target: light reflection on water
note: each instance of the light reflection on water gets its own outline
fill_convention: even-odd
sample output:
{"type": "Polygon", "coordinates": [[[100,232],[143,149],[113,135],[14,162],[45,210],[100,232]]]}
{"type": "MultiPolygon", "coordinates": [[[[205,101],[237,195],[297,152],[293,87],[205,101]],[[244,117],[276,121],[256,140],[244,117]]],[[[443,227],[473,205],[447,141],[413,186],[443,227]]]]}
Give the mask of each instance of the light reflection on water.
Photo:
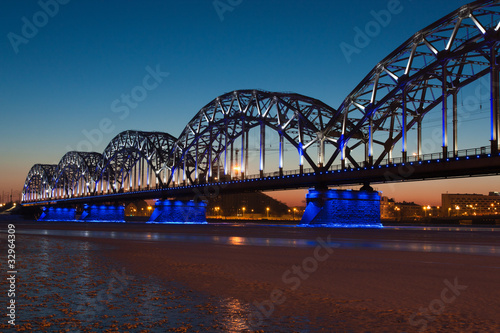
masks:
{"type": "Polygon", "coordinates": [[[485,226],[483,227],[466,227],[462,226],[458,227],[446,226],[384,226],[384,229],[399,230],[408,230],[439,231],[445,231],[468,232],[473,232],[477,231],[484,232],[500,232],[500,228],[496,227],[489,227],[485,226]]]}
{"type": "MultiPolygon", "coordinates": [[[[250,305],[237,300],[198,294],[175,282],[165,282],[155,277],[140,275],[126,271],[115,262],[108,260],[100,255],[101,251],[112,246],[96,244],[82,240],[69,240],[43,236],[23,238],[22,258],[23,265],[20,269],[19,291],[18,301],[22,314],[17,323],[19,327],[29,331],[49,331],[70,330],[87,331],[92,327],[91,331],[101,331],[105,328],[115,327],[121,331],[139,331],[146,328],[150,332],[163,332],[173,329],[177,331],[204,331],[241,332],[249,329],[248,319],[251,309],[250,305]],[[127,276],[125,285],[114,279],[118,276],[127,276]]],[[[275,318],[277,322],[271,323],[266,322],[268,328],[276,332],[285,332],[281,329],[280,318],[275,318]]],[[[40,235],[53,235],[53,230],[38,230],[40,235]]],[[[306,320],[298,332],[309,333],[306,320]]],[[[91,238],[93,231],[81,232],[91,238]]],[[[151,238],[158,236],[150,234],[151,238]]]]}
{"type": "MultiPolygon", "coordinates": [[[[154,232],[100,231],[60,230],[18,230],[17,233],[22,234],[41,235],[64,236],[99,238],[107,238],[127,240],[146,241],[160,241],[190,243],[210,243],[239,246],[267,246],[290,247],[314,247],[318,244],[316,240],[310,239],[269,238],[255,237],[217,236],[204,235],[172,234],[154,232]]],[[[456,253],[480,255],[489,255],[500,256],[500,246],[491,245],[444,243],[425,241],[387,240],[375,240],[369,241],[354,239],[336,239],[327,243],[332,247],[339,248],[386,250],[402,251],[423,252],[456,253]]]]}

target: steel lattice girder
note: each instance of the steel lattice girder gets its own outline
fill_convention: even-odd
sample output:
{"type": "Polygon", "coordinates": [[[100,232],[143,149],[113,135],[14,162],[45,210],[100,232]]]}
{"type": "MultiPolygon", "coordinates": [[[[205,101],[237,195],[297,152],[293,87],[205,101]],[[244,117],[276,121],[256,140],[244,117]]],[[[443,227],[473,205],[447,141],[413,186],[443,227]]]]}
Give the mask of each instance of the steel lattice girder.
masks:
{"type": "MultiPolygon", "coordinates": [[[[193,181],[192,174],[198,172],[204,175],[210,174],[210,166],[227,158],[225,150],[238,138],[256,126],[265,126],[274,130],[296,148],[298,153],[302,152],[304,158],[313,169],[318,169],[318,164],[307,151],[312,144],[325,140],[323,134],[336,111],[322,102],[313,98],[293,93],[280,93],[255,90],[242,90],[230,92],[218,97],[203,107],[184,129],[175,145],[175,150],[181,156],[176,159],[176,168],[185,170],[187,178],[193,181]]],[[[330,139],[331,143],[336,144],[336,138],[330,139]]]]}
{"type": "Polygon", "coordinates": [[[35,164],[28,173],[23,190],[23,195],[33,194],[37,194],[42,195],[44,191],[51,191],[53,187],[53,181],[55,173],[56,173],[57,165],[39,164],[35,164]]]}
{"type": "Polygon", "coordinates": [[[85,183],[88,191],[94,193],[96,190],[95,186],[101,174],[101,170],[102,154],[95,152],[81,152],[73,151],[65,154],[58,164],[54,177],[53,184],[54,189],[64,188],[64,184],[75,184],[82,179],[85,183]]]}
{"type": "MultiPolygon", "coordinates": [[[[336,159],[349,160],[355,167],[359,166],[351,153],[363,145],[368,146],[369,155],[377,166],[390,153],[397,142],[407,140],[405,133],[416,124],[420,124],[424,116],[441,103],[443,104],[443,148],[447,145],[446,116],[446,97],[489,73],[492,88],[498,89],[493,82],[498,75],[498,56],[500,36],[500,0],[475,1],[460,8],[415,34],[375,66],[370,72],[344,100],[337,110],[313,98],[291,93],[277,93],[255,90],[244,90],[231,92],[218,97],[201,109],[185,128],[178,139],[166,133],[154,132],[126,131],[119,134],[109,143],[102,156],[99,179],[120,184],[140,158],[145,159],[157,178],[157,183],[164,185],[158,174],[161,170],[172,169],[183,170],[185,179],[191,181],[210,174],[215,163],[227,158],[227,150],[238,138],[248,134],[249,130],[258,126],[272,129],[296,148],[298,153],[317,171],[330,168],[336,159]],[[321,152],[316,160],[307,151],[314,144],[319,144],[321,152]],[[327,159],[324,148],[325,143],[334,147],[334,152],[327,159]],[[373,153],[373,143],[382,146],[382,152],[376,157],[373,153]],[[375,133],[388,135],[383,139],[373,139],[375,133]]],[[[82,155],[70,155],[66,164],[58,166],[37,164],[29,171],[23,193],[38,193],[47,187],[51,189],[60,182],[60,177],[74,179],[80,170],[82,155]],[[70,163],[76,163],[76,168],[70,163]]],[[[492,141],[498,141],[500,132],[497,97],[492,90],[492,141]]],[[[90,169],[94,167],[95,159],[87,163],[90,169]]],[[[171,171],[168,184],[176,174],[171,171]]]]}
{"type": "Polygon", "coordinates": [[[145,159],[151,168],[159,184],[163,184],[162,180],[158,176],[159,172],[171,167],[170,158],[176,138],[167,133],[157,132],[146,132],[129,130],[120,133],[112,139],[104,151],[101,169],[101,178],[107,179],[109,170],[110,181],[117,183],[122,187],[122,177],[116,177],[117,174],[127,176],[130,172],[132,168],[141,158],[145,159]]]}
{"type": "Polygon", "coordinates": [[[477,1],[460,8],[415,34],[375,66],[372,70],[345,99],[332,119],[328,127],[335,128],[344,116],[356,125],[347,133],[338,148],[325,165],[328,169],[342,151],[342,147],[352,150],[362,143],[368,143],[371,128],[372,135],[377,131],[386,130],[389,134],[386,142],[374,142],[383,146],[384,150],[376,160],[376,165],[387,155],[394,145],[402,138],[404,130],[410,129],[429,111],[443,101],[443,90],[446,95],[453,89],[458,89],[490,73],[491,60],[490,50],[499,50],[499,1],[477,1]],[[366,139],[359,141],[354,140],[360,129],[366,139]],[[406,111],[404,120],[402,109],[403,101],[406,111]]]}

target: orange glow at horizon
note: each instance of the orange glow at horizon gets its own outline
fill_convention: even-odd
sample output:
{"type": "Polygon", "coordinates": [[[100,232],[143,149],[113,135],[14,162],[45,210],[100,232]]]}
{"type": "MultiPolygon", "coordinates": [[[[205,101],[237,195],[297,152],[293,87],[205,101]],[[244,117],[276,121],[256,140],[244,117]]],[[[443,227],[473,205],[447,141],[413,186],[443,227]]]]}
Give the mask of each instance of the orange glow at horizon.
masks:
{"type": "MultiPolygon", "coordinates": [[[[494,191],[500,191],[500,176],[485,176],[483,177],[461,178],[455,179],[418,181],[381,184],[375,184],[371,185],[375,190],[381,192],[381,195],[393,198],[398,202],[414,202],[420,205],[441,206],[441,195],[444,193],[466,193],[487,194],[494,191]]],[[[305,207],[305,196],[309,190],[305,189],[297,190],[271,191],[264,193],[274,198],[287,204],[288,206],[305,207]]],[[[361,188],[361,185],[355,186],[332,187],[332,189],[350,189],[357,190],[361,188]]]]}

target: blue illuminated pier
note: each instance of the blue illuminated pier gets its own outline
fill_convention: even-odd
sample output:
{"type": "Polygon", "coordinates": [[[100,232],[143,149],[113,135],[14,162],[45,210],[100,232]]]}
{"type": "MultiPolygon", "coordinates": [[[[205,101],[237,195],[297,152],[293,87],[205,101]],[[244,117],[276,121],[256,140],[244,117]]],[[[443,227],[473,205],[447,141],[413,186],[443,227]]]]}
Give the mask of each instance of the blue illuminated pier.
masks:
{"type": "Polygon", "coordinates": [[[383,228],[380,219],[380,197],[378,192],[343,190],[310,190],[306,197],[307,205],[301,221],[300,226],[307,227],[325,227],[348,228],[383,228]]]}
{"type": "Polygon", "coordinates": [[[110,222],[121,223],[125,222],[124,215],[125,207],[122,205],[90,205],[84,204],[84,210],[80,218],[81,221],[88,222],[110,222]]]}
{"type": "Polygon", "coordinates": [[[155,204],[155,209],[148,222],[149,223],[159,223],[182,224],[206,224],[206,204],[203,202],[186,201],[176,200],[158,200],[155,204]]]}

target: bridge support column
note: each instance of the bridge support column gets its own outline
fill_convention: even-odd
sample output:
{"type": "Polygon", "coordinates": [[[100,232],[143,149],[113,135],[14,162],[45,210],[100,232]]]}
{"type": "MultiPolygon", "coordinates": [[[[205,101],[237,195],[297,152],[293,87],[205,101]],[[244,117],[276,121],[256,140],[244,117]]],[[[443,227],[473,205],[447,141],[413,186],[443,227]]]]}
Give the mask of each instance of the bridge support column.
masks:
{"type": "Polygon", "coordinates": [[[155,209],[148,222],[146,223],[161,223],[184,224],[206,224],[206,205],[203,201],[198,202],[183,200],[157,200],[155,204],[155,209]]]}
{"type": "Polygon", "coordinates": [[[85,204],[83,212],[80,218],[80,221],[87,222],[125,222],[124,215],[125,217],[125,207],[122,205],[89,205],[85,204]]]}
{"type": "Polygon", "coordinates": [[[383,228],[380,219],[380,197],[378,192],[370,191],[352,191],[346,190],[310,189],[306,197],[307,205],[299,226],[308,227],[326,227],[349,228],[383,228]]]}
{"type": "Polygon", "coordinates": [[[497,58],[496,45],[491,48],[491,52],[490,56],[491,58],[490,75],[490,90],[491,98],[490,96],[491,130],[491,154],[498,154],[500,146],[500,103],[499,99],[500,97],[499,74],[499,70],[497,62],[497,58]]]}
{"type": "Polygon", "coordinates": [[[38,221],[54,221],[61,222],[76,221],[76,208],[50,207],[42,207],[42,213],[38,219],[38,221]]]}

